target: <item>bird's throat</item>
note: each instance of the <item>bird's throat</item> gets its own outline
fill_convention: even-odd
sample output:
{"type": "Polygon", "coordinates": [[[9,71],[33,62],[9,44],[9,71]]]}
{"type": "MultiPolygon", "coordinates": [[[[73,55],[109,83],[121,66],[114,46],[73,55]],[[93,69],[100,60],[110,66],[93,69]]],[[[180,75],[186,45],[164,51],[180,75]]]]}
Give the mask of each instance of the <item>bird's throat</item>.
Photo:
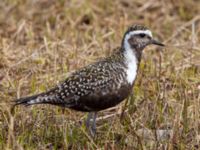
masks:
{"type": "Polygon", "coordinates": [[[136,78],[137,74],[137,72],[139,64],[141,57],[140,55],[142,54],[137,54],[139,53],[135,50],[129,47],[128,48],[126,47],[127,48],[123,51],[124,59],[127,69],[126,71],[127,75],[127,79],[128,83],[132,85],[134,82],[136,78]]]}

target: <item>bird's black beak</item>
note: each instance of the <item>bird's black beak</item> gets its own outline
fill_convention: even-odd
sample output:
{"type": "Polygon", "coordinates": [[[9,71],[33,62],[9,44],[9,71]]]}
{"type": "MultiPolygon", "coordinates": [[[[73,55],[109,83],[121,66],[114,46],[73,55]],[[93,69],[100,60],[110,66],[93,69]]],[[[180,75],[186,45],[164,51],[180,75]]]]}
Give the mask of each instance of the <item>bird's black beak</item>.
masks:
{"type": "Polygon", "coordinates": [[[151,44],[153,44],[161,46],[165,46],[165,45],[158,41],[154,39],[152,39],[151,42],[151,44]]]}

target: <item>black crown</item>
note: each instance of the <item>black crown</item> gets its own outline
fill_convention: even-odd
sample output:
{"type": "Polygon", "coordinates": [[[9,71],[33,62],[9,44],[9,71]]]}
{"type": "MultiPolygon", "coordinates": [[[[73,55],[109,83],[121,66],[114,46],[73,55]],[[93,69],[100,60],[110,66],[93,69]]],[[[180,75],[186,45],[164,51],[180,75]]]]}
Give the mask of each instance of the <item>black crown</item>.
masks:
{"type": "Polygon", "coordinates": [[[129,27],[127,31],[127,32],[139,30],[148,30],[148,28],[146,26],[142,25],[134,25],[130,27],[129,27]]]}

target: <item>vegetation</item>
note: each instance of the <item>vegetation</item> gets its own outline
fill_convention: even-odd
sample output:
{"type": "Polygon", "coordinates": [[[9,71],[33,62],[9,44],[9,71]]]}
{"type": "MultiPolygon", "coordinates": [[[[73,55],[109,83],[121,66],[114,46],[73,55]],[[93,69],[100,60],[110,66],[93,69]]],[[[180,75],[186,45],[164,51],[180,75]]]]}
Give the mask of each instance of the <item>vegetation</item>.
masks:
{"type": "Polygon", "coordinates": [[[31,0],[1,0],[0,5],[0,149],[118,149],[186,149],[200,149],[200,14],[200,2],[196,0],[173,0],[169,1],[143,0],[120,0],[116,1],[100,0],[31,0]],[[49,105],[41,105],[26,107],[19,107],[11,111],[12,101],[17,98],[42,92],[67,77],[68,73],[94,61],[100,57],[109,56],[115,47],[120,46],[123,34],[127,27],[137,23],[148,26],[154,32],[154,36],[167,45],[161,52],[158,47],[152,46],[146,49],[141,64],[139,74],[134,89],[134,93],[128,100],[113,108],[100,112],[97,120],[98,130],[96,138],[92,139],[85,130],[84,121],[87,114],[49,105]]]}

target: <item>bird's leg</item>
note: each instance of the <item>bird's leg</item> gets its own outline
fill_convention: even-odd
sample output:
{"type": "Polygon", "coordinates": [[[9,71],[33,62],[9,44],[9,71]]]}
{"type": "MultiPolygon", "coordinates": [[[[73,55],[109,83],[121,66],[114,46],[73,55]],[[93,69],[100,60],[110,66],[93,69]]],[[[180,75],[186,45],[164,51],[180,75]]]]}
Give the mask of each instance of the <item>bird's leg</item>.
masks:
{"type": "Polygon", "coordinates": [[[89,112],[86,120],[86,128],[89,129],[90,127],[90,121],[92,117],[93,113],[94,112],[89,112]]]}
{"type": "Polygon", "coordinates": [[[93,114],[93,118],[92,127],[91,128],[94,135],[96,134],[96,122],[97,112],[94,112],[93,114]]]}
{"type": "Polygon", "coordinates": [[[97,112],[89,112],[88,115],[86,122],[86,128],[89,129],[91,136],[94,137],[96,133],[96,120],[97,112]],[[92,123],[91,121],[92,118],[92,123]]]}

